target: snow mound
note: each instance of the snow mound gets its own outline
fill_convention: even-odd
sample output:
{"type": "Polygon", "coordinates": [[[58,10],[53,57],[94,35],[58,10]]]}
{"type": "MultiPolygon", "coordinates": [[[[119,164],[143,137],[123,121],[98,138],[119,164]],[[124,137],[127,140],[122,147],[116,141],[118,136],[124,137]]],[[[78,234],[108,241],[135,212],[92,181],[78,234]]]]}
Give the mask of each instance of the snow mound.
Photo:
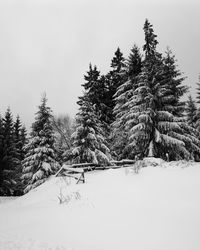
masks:
{"type": "MultiPolygon", "coordinates": [[[[92,186],[99,186],[103,185],[108,194],[110,189],[114,192],[111,186],[115,187],[121,183],[124,185],[132,185],[132,181],[135,181],[141,177],[134,177],[128,178],[127,174],[136,175],[135,166],[137,163],[129,167],[118,169],[112,169],[104,171],[91,172],[85,174],[86,180],[86,184],[76,184],[76,182],[73,178],[65,177],[50,177],[47,181],[23,196],[17,199],[18,204],[25,206],[29,205],[42,206],[45,204],[53,205],[62,204],[67,204],[76,203],[83,204],[92,203],[93,196],[93,192],[91,191],[94,187],[92,186]]],[[[157,168],[173,168],[177,169],[184,168],[191,166],[197,166],[199,163],[185,161],[167,162],[159,158],[149,157],[142,159],[142,161],[138,161],[140,175],[144,176],[148,172],[154,173],[158,173],[157,168]],[[148,167],[146,171],[144,171],[144,167],[148,167]],[[153,168],[156,167],[156,170],[153,168]]]]}

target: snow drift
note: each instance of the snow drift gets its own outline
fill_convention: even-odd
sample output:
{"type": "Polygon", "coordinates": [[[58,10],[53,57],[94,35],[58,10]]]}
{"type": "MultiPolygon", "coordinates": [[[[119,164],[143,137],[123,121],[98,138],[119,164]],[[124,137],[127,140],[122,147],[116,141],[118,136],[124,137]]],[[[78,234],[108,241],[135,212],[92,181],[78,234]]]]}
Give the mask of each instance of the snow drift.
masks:
{"type": "Polygon", "coordinates": [[[173,162],[167,163],[159,159],[148,159],[144,161],[146,166],[136,175],[132,167],[128,168],[92,172],[86,173],[86,183],[77,185],[71,180],[60,178],[51,178],[45,183],[21,197],[5,203],[0,203],[0,249],[29,249],[34,250],[39,249],[109,250],[180,250],[200,250],[200,218],[199,214],[200,208],[200,164],[190,162],[173,162]],[[59,198],[63,194],[64,203],[60,204],[59,198]]]}

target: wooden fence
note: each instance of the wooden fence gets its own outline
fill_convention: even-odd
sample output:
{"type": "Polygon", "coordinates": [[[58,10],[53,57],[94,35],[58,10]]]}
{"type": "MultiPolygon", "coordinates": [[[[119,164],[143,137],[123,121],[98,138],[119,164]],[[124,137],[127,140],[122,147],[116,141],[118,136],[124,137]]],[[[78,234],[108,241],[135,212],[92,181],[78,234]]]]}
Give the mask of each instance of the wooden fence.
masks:
{"type": "Polygon", "coordinates": [[[130,160],[124,159],[126,160],[116,161],[111,161],[109,166],[102,165],[93,163],[86,163],[72,164],[68,164],[66,163],[56,172],[55,177],[60,176],[66,176],[71,177],[77,180],[77,183],[82,182],[84,183],[85,182],[85,178],[84,173],[87,172],[97,170],[103,170],[120,168],[124,167],[128,167],[131,165],[135,164],[136,161],[134,160],[130,160]]]}

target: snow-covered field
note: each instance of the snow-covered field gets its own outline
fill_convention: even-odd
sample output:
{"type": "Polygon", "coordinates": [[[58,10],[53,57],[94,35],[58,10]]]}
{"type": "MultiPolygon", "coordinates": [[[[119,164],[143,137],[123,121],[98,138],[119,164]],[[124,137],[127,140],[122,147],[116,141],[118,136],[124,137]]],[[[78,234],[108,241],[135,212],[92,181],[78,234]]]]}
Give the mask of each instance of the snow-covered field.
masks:
{"type": "Polygon", "coordinates": [[[86,174],[86,183],[76,185],[71,181],[60,178],[52,178],[47,182],[24,196],[13,200],[0,198],[0,250],[10,249],[17,250],[39,250],[43,249],[68,250],[200,250],[200,163],[163,163],[158,160],[159,166],[155,167],[149,166],[141,169],[138,175],[130,168],[91,172],[86,174]],[[60,195],[65,198],[64,204],[58,204],[60,195]]]}

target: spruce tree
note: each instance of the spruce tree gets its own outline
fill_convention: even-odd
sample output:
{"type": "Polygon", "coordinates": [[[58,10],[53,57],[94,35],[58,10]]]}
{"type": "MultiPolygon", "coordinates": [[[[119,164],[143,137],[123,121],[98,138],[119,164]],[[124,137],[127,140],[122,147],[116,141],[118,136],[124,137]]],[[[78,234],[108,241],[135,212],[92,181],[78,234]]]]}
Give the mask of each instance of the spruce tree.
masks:
{"type": "Polygon", "coordinates": [[[108,80],[107,76],[102,75],[101,77],[100,72],[101,71],[98,71],[96,66],[92,67],[91,63],[89,66],[89,70],[85,76],[84,75],[85,83],[81,85],[83,86],[88,99],[93,106],[95,110],[95,112],[97,116],[101,121],[105,128],[107,128],[107,125],[109,122],[110,109],[108,105],[108,94],[107,96],[108,90],[108,80]]]}
{"type": "Polygon", "coordinates": [[[130,107],[127,106],[128,101],[132,98],[133,92],[137,85],[137,79],[138,75],[141,71],[142,65],[142,60],[140,52],[138,46],[134,45],[128,58],[125,69],[123,73],[123,79],[125,82],[119,86],[115,95],[115,100],[116,104],[114,110],[115,120],[112,125],[113,128],[111,136],[113,143],[112,149],[115,153],[118,159],[126,158],[130,158],[130,153],[127,147],[128,137],[128,132],[125,128],[125,124],[127,120],[130,120],[130,117],[127,117],[128,112],[130,107]]]}
{"type": "Polygon", "coordinates": [[[24,183],[26,183],[26,187],[24,191],[25,193],[32,189],[43,183],[51,174],[53,174],[58,167],[58,164],[55,159],[56,158],[55,154],[54,145],[55,140],[54,139],[52,121],[52,113],[51,109],[47,105],[47,101],[46,96],[42,98],[41,104],[37,113],[36,114],[35,121],[32,125],[32,129],[29,142],[25,147],[26,152],[25,158],[22,163],[23,163],[23,174],[22,178],[24,183]]]}
{"type": "MultiPolygon", "coordinates": [[[[137,79],[137,85],[133,92],[133,94],[127,105],[129,111],[127,115],[129,118],[126,122],[125,126],[127,131],[129,131],[129,144],[128,146],[133,156],[139,153],[141,157],[148,156],[152,156],[165,158],[167,153],[171,159],[180,159],[184,158],[189,159],[194,157],[192,155],[195,150],[196,153],[200,152],[199,143],[194,134],[186,125],[184,119],[180,119],[173,114],[173,109],[171,109],[171,82],[167,80],[162,55],[156,51],[156,46],[158,43],[151,24],[146,20],[144,25],[145,39],[146,42],[143,48],[145,53],[142,70],[137,79]]],[[[177,85],[175,84],[174,88],[176,89],[177,85]]],[[[177,100],[177,107],[179,104],[177,100]]]]}
{"type": "Polygon", "coordinates": [[[16,179],[16,175],[19,162],[17,156],[17,151],[15,146],[14,137],[14,127],[12,115],[10,108],[8,108],[3,119],[3,137],[2,158],[2,185],[4,192],[3,190],[4,195],[13,195],[15,191],[17,182],[16,179]]]}
{"type": "Polygon", "coordinates": [[[109,150],[106,144],[103,130],[100,122],[96,114],[95,108],[86,94],[80,99],[79,104],[80,106],[79,111],[76,117],[76,126],[75,131],[72,135],[72,141],[73,145],[71,153],[73,160],[73,162],[78,163],[83,163],[90,162],[98,164],[102,164],[106,165],[109,164],[109,150]]]}
{"type": "Polygon", "coordinates": [[[98,71],[96,66],[93,68],[91,64],[89,66],[89,70],[85,76],[84,74],[85,83],[81,85],[84,87],[84,88],[90,101],[95,107],[96,113],[98,114],[99,118],[102,114],[100,106],[101,106],[101,101],[100,96],[102,91],[102,87],[99,80],[100,78],[100,71],[98,71]]]}
{"type": "Polygon", "coordinates": [[[125,80],[125,73],[124,75],[125,67],[125,59],[123,56],[122,51],[121,53],[119,46],[115,53],[115,55],[112,59],[111,64],[111,70],[107,75],[107,79],[108,79],[107,83],[107,87],[108,89],[106,97],[107,101],[107,105],[110,109],[109,121],[109,125],[110,124],[115,121],[114,108],[116,104],[115,99],[115,95],[119,86],[123,84],[125,80]]]}

